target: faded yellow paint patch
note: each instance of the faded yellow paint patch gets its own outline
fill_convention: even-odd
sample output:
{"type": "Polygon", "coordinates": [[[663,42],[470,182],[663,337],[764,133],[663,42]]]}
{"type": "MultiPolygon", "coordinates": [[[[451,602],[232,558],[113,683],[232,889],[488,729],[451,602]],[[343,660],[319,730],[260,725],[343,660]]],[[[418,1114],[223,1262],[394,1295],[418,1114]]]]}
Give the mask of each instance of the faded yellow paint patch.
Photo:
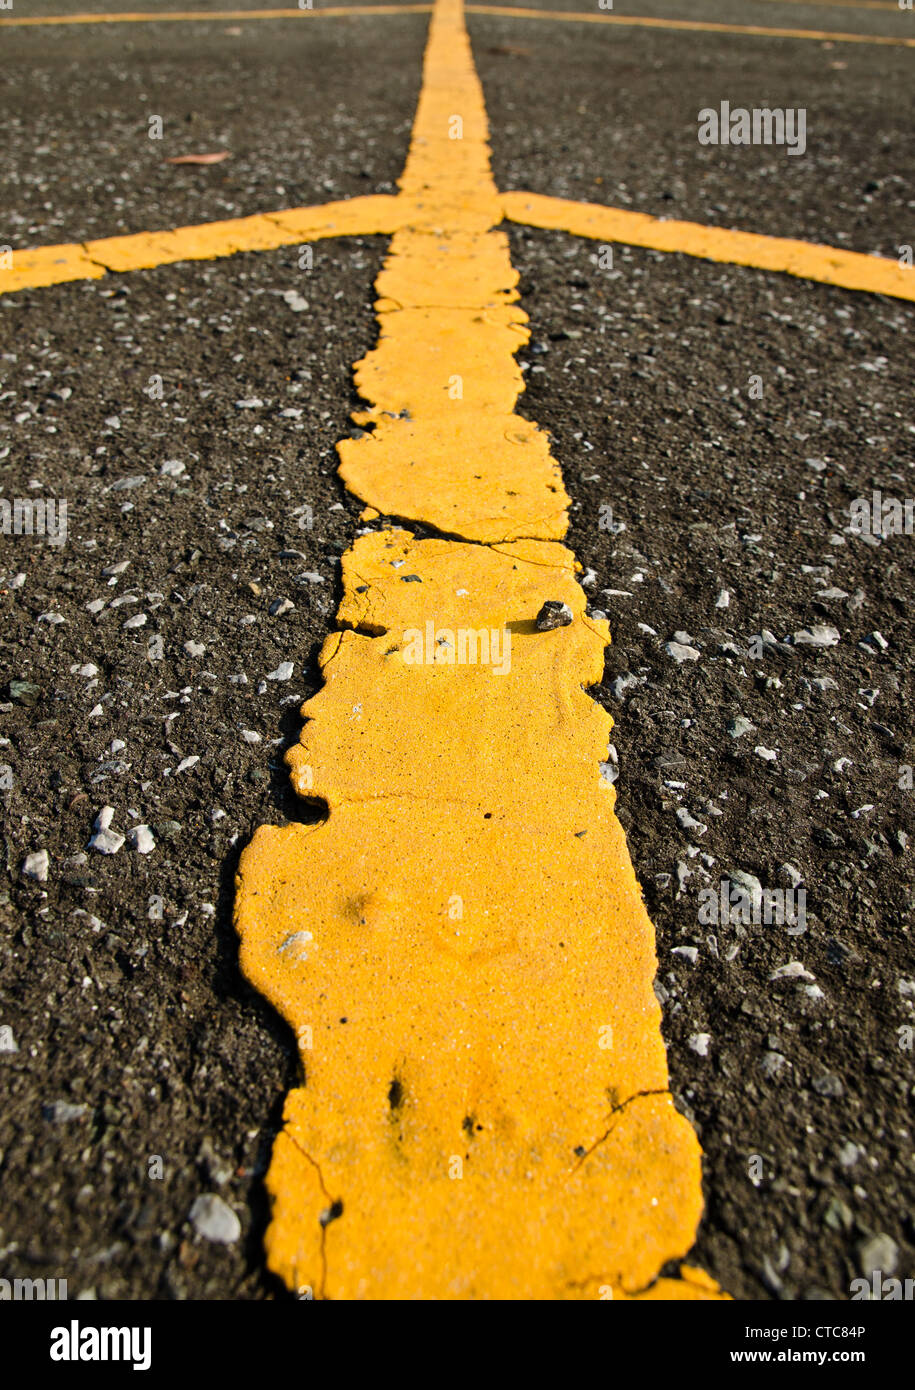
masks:
{"type": "Polygon", "coordinates": [[[332,237],[366,234],[388,234],[401,224],[405,213],[395,197],[376,195],[309,207],[154,232],[145,232],[31,250],[13,251],[11,268],[0,268],[0,294],[76,280],[101,278],[107,272],[123,272],[192,260],[221,258],[245,251],[259,251],[332,237]]]}
{"type": "Polygon", "coordinates": [[[908,47],[915,47],[915,38],[866,35],[828,30],[815,30],[747,25],[733,25],[719,22],[683,20],[654,17],[616,15],[476,4],[468,4],[467,13],[547,21],[614,25],[618,27],[729,34],[740,36],[798,40],[807,40],[908,47]]]}
{"type": "MultiPolygon", "coordinates": [[[[269,1264],[290,1286],[337,1298],[625,1298],[653,1289],[661,1267],[690,1250],[701,1213],[701,1152],[694,1132],[672,1103],[656,996],[654,939],[614,808],[615,790],[601,775],[612,721],[584,692],[601,678],[608,627],[588,617],[573,555],[562,545],[568,501],[544,434],[513,411],[523,383],[513,355],[528,337],[489,166],[486,119],[458,0],[438,0],[430,31],[423,86],[401,197],[412,219],[395,236],[378,284],[380,343],[355,369],[372,434],[340,445],[341,474],[374,519],[379,513],[421,520],[459,539],[419,539],[403,528],[364,534],[344,558],[340,627],[321,649],[323,688],[304,707],[307,723],[288,759],[296,791],[328,808],[322,824],[260,828],[240,862],[236,908],[243,971],[297,1030],[305,1079],[289,1096],[270,1170],[269,1264]],[[573,620],[556,630],[538,631],[536,616],[547,599],[567,603],[573,620]]],[[[713,1298],[718,1287],[686,1278],[662,1283],[663,1297],[713,1298]]]]}
{"type": "Polygon", "coordinates": [[[915,300],[915,270],[887,259],[784,238],[778,238],[685,222],[659,219],[649,215],[524,192],[510,192],[500,195],[505,217],[522,225],[570,232],[577,236],[683,254],[714,261],[780,272],[849,289],[915,300]]]}

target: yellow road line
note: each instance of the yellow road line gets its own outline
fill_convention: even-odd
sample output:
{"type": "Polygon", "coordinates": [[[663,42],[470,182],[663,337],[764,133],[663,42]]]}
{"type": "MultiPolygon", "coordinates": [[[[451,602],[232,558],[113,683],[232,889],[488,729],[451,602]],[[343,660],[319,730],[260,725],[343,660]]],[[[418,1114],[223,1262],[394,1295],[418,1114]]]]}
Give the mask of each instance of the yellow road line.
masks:
{"type": "MultiPolygon", "coordinates": [[[[268,250],[324,238],[395,233],[412,219],[403,197],[371,195],[322,205],[190,226],[12,252],[11,265],[0,269],[0,295],[79,280],[102,278],[108,272],[123,272],[192,260],[223,258],[245,251],[268,250]]],[[[524,192],[499,194],[500,215],[514,223],[576,235],[788,274],[849,289],[915,301],[915,270],[884,258],[799,241],[657,218],[628,211],[524,192]]],[[[383,292],[396,298],[397,283],[388,272],[378,283],[383,292]]],[[[382,509],[393,515],[408,515],[395,504],[382,509]]],[[[397,498],[386,493],[384,500],[392,505],[397,498]]]]}
{"type": "Polygon", "coordinates": [[[510,192],[500,195],[504,216],[513,222],[532,227],[569,232],[577,236],[683,254],[713,261],[779,272],[840,287],[915,301],[915,270],[888,259],[785,238],[779,238],[686,222],[662,220],[645,214],[523,192],[510,192]]]}
{"type": "MultiPolygon", "coordinates": [[[[648,17],[599,14],[471,4],[466,6],[467,13],[512,18],[607,24],[625,27],[639,27],[678,31],[719,33],[762,37],[915,47],[915,38],[850,34],[842,32],[780,28],[648,17]]],[[[162,22],[242,21],[376,15],[426,14],[432,11],[431,4],[337,6],[310,10],[288,8],[256,10],[188,11],[92,13],[73,15],[0,18],[0,27],[15,27],[162,22]]],[[[853,7],[883,9],[888,8],[877,3],[853,7]]]]}
{"type": "Polygon", "coordinates": [[[385,195],[371,195],[309,208],[300,208],[155,232],[148,232],[13,252],[11,267],[0,269],[0,294],[86,279],[100,279],[107,271],[120,272],[151,268],[183,261],[221,258],[241,252],[267,250],[324,238],[394,231],[404,218],[396,198],[385,195]]]}
{"type": "Polygon", "coordinates": [[[833,31],[779,28],[745,25],[731,25],[722,23],[649,17],[640,17],[547,10],[476,4],[469,4],[466,8],[468,14],[575,23],[602,24],[623,27],[706,33],[716,33],[773,38],[822,41],[908,47],[915,47],[915,38],[863,35],[833,31]]]}
{"type": "Polygon", "coordinates": [[[340,626],[321,651],[324,688],[303,707],[308,721],[288,758],[296,791],[326,802],[328,817],[318,826],[261,827],[241,858],[235,902],[243,971],[297,1030],[306,1082],[289,1094],[268,1177],[273,1209],[267,1244],[270,1266],[291,1286],[334,1298],[558,1298],[720,1298],[715,1283],[693,1269],[659,1281],[659,1269],[690,1250],[702,1208],[699,1143],[671,1098],[656,997],[654,937],[614,809],[615,791],[598,776],[613,721],[583,690],[601,679],[608,625],[588,617],[574,557],[562,544],[568,501],[545,435],[513,410],[524,383],[513,355],[529,338],[490,167],[485,109],[458,0],[437,0],[428,41],[423,86],[399,199],[408,214],[377,283],[380,341],[355,370],[373,432],[338,446],[346,485],[373,508],[433,525],[456,538],[420,540],[403,528],[364,534],[344,557],[340,626]],[[569,624],[538,631],[537,614],[550,599],[569,606],[569,624]]]}
{"type": "Polygon", "coordinates": [[[353,15],[392,15],[431,12],[431,4],[397,4],[393,5],[365,5],[337,6],[308,10],[289,8],[254,10],[184,11],[91,13],[72,15],[19,17],[0,18],[0,27],[32,27],[45,26],[163,22],[243,21],[327,17],[343,17],[353,15]]]}

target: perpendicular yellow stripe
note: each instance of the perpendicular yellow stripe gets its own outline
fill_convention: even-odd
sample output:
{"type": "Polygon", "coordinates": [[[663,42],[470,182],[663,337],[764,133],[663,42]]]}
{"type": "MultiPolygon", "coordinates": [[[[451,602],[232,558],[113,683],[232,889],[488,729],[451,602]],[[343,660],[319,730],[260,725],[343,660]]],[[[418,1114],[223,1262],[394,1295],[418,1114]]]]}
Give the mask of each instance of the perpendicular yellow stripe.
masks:
{"type": "Polygon", "coordinates": [[[192,260],[221,258],[245,251],[260,251],[332,237],[393,232],[405,216],[396,198],[388,195],[371,195],[322,205],[159,231],[131,234],[71,244],[11,252],[11,265],[4,269],[0,261],[0,295],[77,280],[101,278],[106,272],[124,272],[192,260]]]}
{"type": "MultiPolygon", "coordinates": [[[[600,23],[629,27],[719,33],[762,37],[915,47],[915,38],[850,34],[841,32],[781,28],[671,19],[470,4],[466,8],[468,13],[523,19],[551,20],[561,22],[600,23]]],[[[255,10],[187,11],[90,13],[78,15],[11,17],[0,18],[0,27],[31,27],[35,26],[204,21],[244,21],[364,15],[392,15],[430,13],[432,8],[430,4],[336,6],[309,10],[287,8],[255,10]]],[[[837,0],[843,7],[887,9],[881,4],[846,5],[846,0],[837,0]]],[[[815,0],[816,3],[836,3],[836,0],[815,0]]]]}
{"type": "MultiPolygon", "coordinates": [[[[244,251],[268,250],[312,240],[353,235],[392,234],[412,219],[404,200],[387,195],[370,195],[322,205],[172,229],[21,250],[0,247],[0,295],[102,276],[107,272],[123,272],[191,260],[223,258],[244,251]]],[[[515,223],[597,239],[788,274],[849,289],[915,301],[915,269],[884,258],[806,242],[681,221],[659,219],[649,215],[518,191],[499,194],[501,215],[515,223]]]]}
{"type": "Polygon", "coordinates": [[[436,528],[440,535],[420,540],[408,528],[372,530],[343,557],[340,626],[321,651],[324,686],[303,708],[308,720],[288,759],[295,789],[328,809],[322,824],[260,828],[241,858],[235,908],[243,971],[297,1030],[305,1081],[289,1094],[268,1177],[273,1216],[266,1240],[270,1266],[292,1287],[330,1298],[719,1298],[715,1282],[687,1267],[675,1279],[657,1276],[692,1246],[702,1207],[699,1143],[672,1100],[656,999],[654,937],[615,812],[615,790],[599,775],[613,721],[584,691],[601,679],[608,625],[588,616],[573,554],[562,544],[569,502],[546,435],[514,410],[524,383],[514,355],[529,339],[490,167],[486,113],[458,0],[437,0],[426,50],[423,85],[398,201],[408,213],[377,282],[380,342],[355,369],[366,409],[353,418],[374,430],[338,446],[346,486],[375,509],[436,528]],[[550,603],[567,606],[560,625],[538,628],[537,615],[550,603]]]}
{"type": "Polygon", "coordinates": [[[369,5],[331,6],[319,9],[300,9],[296,8],[186,11],[88,13],[72,15],[8,17],[0,18],[0,27],[26,27],[100,24],[225,21],[248,21],[272,19],[291,19],[325,17],[343,17],[353,15],[392,15],[431,12],[432,4],[396,4],[392,5],[369,5]]]}
{"type": "Polygon", "coordinates": [[[690,222],[658,219],[649,215],[524,192],[506,192],[500,196],[505,217],[516,223],[548,230],[562,230],[581,237],[684,254],[713,261],[774,271],[854,290],[880,294],[915,301],[915,269],[884,258],[801,241],[702,225],[690,222]]]}
{"type": "Polygon", "coordinates": [[[716,33],[769,38],[825,41],[907,47],[915,48],[915,38],[865,35],[844,32],[781,28],[662,18],[603,14],[476,4],[468,4],[467,13],[503,17],[574,23],[602,24],[622,27],[705,33],[716,33]]]}

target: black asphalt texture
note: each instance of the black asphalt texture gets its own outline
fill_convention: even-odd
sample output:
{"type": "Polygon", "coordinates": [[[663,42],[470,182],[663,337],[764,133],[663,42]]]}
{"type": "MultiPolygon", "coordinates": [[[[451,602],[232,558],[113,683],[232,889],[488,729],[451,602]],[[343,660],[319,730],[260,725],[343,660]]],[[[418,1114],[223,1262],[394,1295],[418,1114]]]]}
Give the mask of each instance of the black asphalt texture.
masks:
{"type": "MultiPolygon", "coordinates": [[[[340,557],[360,528],[360,505],[336,479],[335,443],[351,430],[352,366],[374,343],[373,286],[387,243],[372,237],[315,243],[310,271],[295,248],[119,275],[0,297],[0,497],[67,500],[66,542],[0,534],[0,1277],[67,1278],[71,1298],[287,1299],[264,1268],[265,1168],[297,1065],[293,1034],[240,976],[230,911],[237,858],[256,827],[317,815],[292,795],[281,756],[300,731],[299,705],[317,686],[316,650],[335,623],[340,557]],[[204,1239],[189,1218],[195,1198],[216,1193],[241,1223],[228,1244],[204,1239]],[[123,844],[111,855],[87,847],[104,806],[123,844]]],[[[857,1275],[915,1273],[912,878],[914,724],[912,718],[914,536],[860,537],[849,528],[854,499],[915,495],[911,304],[687,257],[592,243],[514,226],[508,232],[532,329],[520,410],[549,430],[572,501],[570,536],[592,609],[608,615],[613,638],[597,699],[613,714],[619,812],[658,937],[658,982],[674,1093],[704,1147],[707,1209],[691,1259],[739,1299],[846,1299],[857,1275]],[[807,893],[805,927],[701,922],[701,892],[734,874],[807,893]],[[803,642],[831,627],[830,646],[803,642]]],[[[0,241],[18,248],[219,219],[395,189],[418,95],[427,18],[421,15],[0,29],[3,160],[0,241]],[[167,156],[228,150],[230,158],[208,167],[166,165],[167,156]]],[[[910,149],[915,110],[912,50],[469,16],[469,28],[489,110],[496,181],[509,187],[894,256],[915,238],[910,149]],[[700,146],[696,113],[720,103],[807,109],[807,149],[700,146]]],[[[633,0],[629,13],[915,37],[913,13],[746,0],[633,0]]],[[[80,12],[73,0],[19,5],[14,14],[80,12]]]]}

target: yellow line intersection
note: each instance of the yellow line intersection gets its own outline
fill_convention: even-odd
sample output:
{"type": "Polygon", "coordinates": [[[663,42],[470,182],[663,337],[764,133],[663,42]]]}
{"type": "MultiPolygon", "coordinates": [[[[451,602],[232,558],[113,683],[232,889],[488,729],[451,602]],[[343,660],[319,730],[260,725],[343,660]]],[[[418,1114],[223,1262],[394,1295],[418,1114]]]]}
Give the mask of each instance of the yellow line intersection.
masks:
{"type": "MultiPolygon", "coordinates": [[[[391,234],[410,222],[403,200],[378,194],[309,208],[289,209],[211,223],[24,250],[0,246],[0,294],[192,260],[217,258],[337,236],[391,234]]],[[[561,229],[582,236],[788,274],[849,289],[915,300],[915,274],[912,267],[879,257],[789,239],[656,218],[643,214],[512,190],[501,195],[502,216],[511,221],[541,228],[561,229]]],[[[321,10],[279,10],[145,13],[59,17],[61,22],[116,22],[124,20],[264,18],[356,14],[426,13],[431,6],[340,6],[321,10]]],[[[705,29],[728,28],[689,21],[680,22],[469,4],[465,11],[512,17],[705,29]]],[[[791,31],[792,36],[861,41],[863,36],[791,31]]],[[[0,24],[58,23],[55,16],[21,20],[0,19],[0,24]]],[[[915,47],[915,40],[866,39],[915,47]]]]}
{"type": "MultiPolygon", "coordinates": [[[[291,209],[161,231],[139,233],[19,251],[0,247],[0,295],[186,261],[223,258],[247,251],[262,251],[333,237],[392,234],[411,221],[404,200],[390,195],[371,195],[313,207],[291,209]]],[[[500,194],[501,216],[510,221],[542,229],[564,230],[577,236],[676,253],[719,262],[783,273],[848,289],[915,301],[915,270],[889,259],[806,242],[653,217],[624,210],[518,191],[500,194]]]]}
{"type": "Polygon", "coordinates": [[[410,531],[382,529],[360,537],[344,560],[340,625],[321,651],[324,688],[303,708],[308,720],[288,760],[296,790],[326,802],[328,818],[317,826],[262,827],[241,857],[236,903],[242,969],[298,1032],[305,1083],[289,1095],[268,1178],[273,1207],[267,1242],[269,1264],[290,1285],[333,1298],[548,1298],[721,1297],[714,1283],[693,1270],[657,1285],[660,1269],[691,1249],[702,1207],[700,1145],[670,1095],[654,980],[655,942],[614,807],[614,789],[599,778],[613,721],[583,690],[601,679],[607,622],[589,618],[573,555],[562,545],[569,501],[545,434],[513,411],[524,382],[513,355],[529,338],[490,167],[485,109],[458,0],[438,0],[430,29],[420,101],[400,196],[406,215],[378,281],[380,342],[356,368],[356,386],[371,406],[356,419],[374,430],[339,446],[342,477],[372,511],[430,524],[452,538],[419,540],[410,531]],[[564,606],[564,624],[540,630],[537,615],[564,606]]]}
{"type": "MultiPolygon", "coordinates": [[[[478,4],[469,4],[464,7],[468,14],[547,22],[594,24],[677,32],[714,33],[750,37],[915,48],[915,38],[881,35],[869,35],[829,30],[814,30],[626,15],[478,4]]],[[[294,8],[205,11],[119,12],[56,16],[1,17],[0,27],[29,27],[102,24],[181,22],[244,22],[368,16],[390,16],[431,13],[432,4],[395,4],[330,6],[319,9],[300,9],[294,8]]]]}
{"type": "MultiPolygon", "coordinates": [[[[288,761],[295,790],[327,805],[321,824],[260,828],[241,860],[235,905],[243,972],[297,1030],[304,1080],[289,1096],[270,1170],[269,1264],[292,1288],[331,1298],[516,1298],[713,1299],[725,1296],[709,1276],[681,1264],[678,1278],[659,1272],[689,1254],[702,1212],[700,1147],[691,1127],[673,1106],[654,982],[655,939],[615,811],[615,790],[599,778],[613,720],[584,693],[602,678],[607,622],[589,618],[574,555],[563,545],[569,500],[546,434],[514,410],[524,382],[514,356],[529,338],[502,220],[798,276],[851,290],[915,300],[913,273],[889,260],[786,239],[674,221],[496,187],[490,167],[487,118],[459,0],[436,0],[430,27],[420,99],[400,192],[193,226],[13,252],[11,267],[0,262],[0,293],[349,235],[391,235],[390,254],[376,282],[379,343],[355,368],[364,436],[339,444],[340,475],[372,519],[397,518],[400,527],[363,534],[344,557],[339,625],[320,653],[324,686],[303,708],[307,721],[288,761]],[[417,539],[411,523],[435,530],[437,538],[417,539]]],[[[426,11],[422,5],[316,11],[206,12],[205,19],[426,11]]],[[[473,13],[654,26],[654,21],[476,6],[473,13]]],[[[741,28],[741,33],[913,44],[848,35],[741,28]]],[[[170,15],[70,16],[67,22],[197,18],[188,11],[170,15]]],[[[735,32],[737,27],[663,21],[663,27],[735,32]]]]}

